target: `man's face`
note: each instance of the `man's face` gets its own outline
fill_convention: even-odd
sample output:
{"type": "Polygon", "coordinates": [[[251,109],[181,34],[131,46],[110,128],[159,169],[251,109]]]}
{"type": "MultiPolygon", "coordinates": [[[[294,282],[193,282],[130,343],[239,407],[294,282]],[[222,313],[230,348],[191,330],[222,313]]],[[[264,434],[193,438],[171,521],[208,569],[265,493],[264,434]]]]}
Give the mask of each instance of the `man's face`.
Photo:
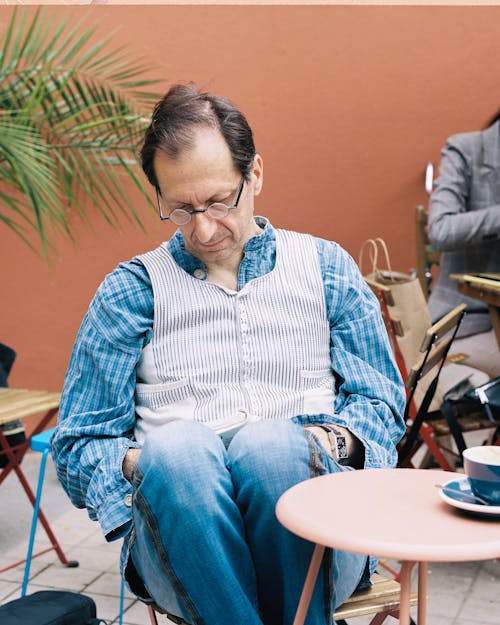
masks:
{"type": "MultiPolygon", "coordinates": [[[[172,210],[180,208],[189,211],[195,209],[204,209],[211,203],[219,201],[232,206],[236,191],[241,180],[241,173],[235,168],[229,148],[218,130],[202,127],[196,130],[194,137],[194,147],[183,151],[175,159],[158,150],[154,159],[154,167],[161,194],[161,200],[164,212],[168,215],[172,210]]],[[[257,154],[250,181],[245,181],[237,208],[233,210],[223,219],[215,219],[204,213],[193,214],[189,223],[179,227],[185,240],[186,249],[206,265],[227,265],[228,269],[240,263],[244,246],[250,238],[260,231],[253,220],[254,204],[254,196],[260,192],[262,184],[262,159],[257,154]]]]}

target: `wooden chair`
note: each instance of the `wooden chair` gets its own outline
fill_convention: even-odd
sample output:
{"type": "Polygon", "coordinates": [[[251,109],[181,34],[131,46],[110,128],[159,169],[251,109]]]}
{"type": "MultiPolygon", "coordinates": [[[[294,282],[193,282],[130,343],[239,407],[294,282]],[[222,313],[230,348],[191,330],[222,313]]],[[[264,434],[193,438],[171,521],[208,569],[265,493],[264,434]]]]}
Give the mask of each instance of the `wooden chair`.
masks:
{"type": "Polygon", "coordinates": [[[416,253],[416,267],[417,275],[426,298],[428,298],[432,281],[432,270],[435,265],[438,266],[440,262],[440,253],[434,249],[429,240],[427,231],[428,213],[422,205],[417,205],[415,212],[416,253]]]}
{"type": "MultiPolygon", "coordinates": [[[[407,425],[407,431],[399,450],[399,466],[411,466],[411,460],[421,445],[425,443],[438,463],[446,470],[453,470],[450,466],[437,441],[439,434],[433,427],[435,413],[429,409],[438,387],[439,379],[451,345],[465,313],[465,304],[458,306],[439,321],[428,329],[423,339],[420,350],[422,354],[418,361],[410,367],[405,384],[408,392],[404,418],[407,425]],[[424,376],[429,376],[424,396],[417,409],[413,402],[417,386],[424,376]]],[[[448,430],[445,434],[450,434],[449,423],[448,430]]]]}
{"type": "MultiPolygon", "coordinates": [[[[427,389],[419,409],[412,408],[414,416],[403,444],[399,450],[399,466],[411,466],[411,460],[420,446],[425,444],[440,466],[446,470],[453,470],[447,458],[454,457],[457,463],[461,464],[461,456],[467,445],[463,435],[475,431],[484,431],[488,444],[499,444],[499,422],[495,422],[478,397],[457,391],[455,396],[445,396],[437,410],[430,410],[432,399],[438,389],[440,375],[444,366],[454,366],[447,364],[447,355],[465,311],[465,304],[461,304],[430,327],[425,336],[421,348],[423,355],[410,369],[406,383],[411,395],[419,381],[426,375],[431,377],[426,381],[427,389]]],[[[473,368],[458,364],[459,368],[474,372],[473,368]]],[[[478,372],[486,382],[487,376],[482,372],[478,372]]]]}
{"type": "MultiPolygon", "coordinates": [[[[490,436],[494,436],[493,425],[479,401],[471,402],[445,401],[440,386],[440,378],[443,367],[447,361],[448,351],[465,312],[465,305],[460,305],[427,330],[420,347],[421,357],[414,363],[406,363],[398,344],[398,338],[404,335],[403,325],[400,320],[391,316],[389,308],[393,303],[390,288],[367,280],[379,301],[383,318],[401,375],[406,382],[407,396],[405,419],[408,427],[407,434],[400,447],[399,466],[412,466],[412,459],[421,446],[425,444],[434,459],[444,470],[453,471],[452,459],[459,461],[461,453],[465,447],[463,433],[479,430],[489,430],[490,436]],[[418,387],[420,392],[417,402],[415,396],[418,387]],[[452,446],[452,440],[456,447],[452,446]]],[[[474,373],[485,381],[487,375],[464,365],[459,365],[465,373],[474,373]]]]}
{"type": "MultiPolygon", "coordinates": [[[[372,577],[372,588],[356,592],[335,611],[334,620],[336,625],[347,625],[347,619],[352,619],[357,617],[374,615],[374,618],[370,621],[370,625],[380,625],[390,616],[398,618],[399,614],[400,594],[400,583],[394,579],[390,579],[376,573],[372,577]]],[[[151,625],[159,625],[157,614],[152,607],[148,606],[151,625]]],[[[411,605],[417,605],[417,592],[412,592],[410,599],[411,605]]],[[[173,621],[182,625],[186,622],[174,617],[173,621]]],[[[172,616],[168,617],[172,620],[172,616]]]]}
{"type": "MultiPolygon", "coordinates": [[[[30,447],[32,437],[42,432],[58,411],[60,400],[60,394],[33,390],[5,388],[0,388],[0,426],[24,418],[38,415],[38,421],[32,432],[23,443],[15,446],[10,446],[0,427],[0,455],[7,456],[7,463],[0,473],[0,486],[10,473],[15,472],[32,506],[35,506],[36,498],[24,473],[21,466],[21,461],[30,447]]],[[[71,567],[78,566],[78,562],[68,560],[55,536],[45,515],[40,508],[37,515],[52,545],[33,555],[34,558],[54,549],[62,564],[71,567]]],[[[0,573],[20,565],[26,560],[24,559],[0,569],[0,573]]]]}

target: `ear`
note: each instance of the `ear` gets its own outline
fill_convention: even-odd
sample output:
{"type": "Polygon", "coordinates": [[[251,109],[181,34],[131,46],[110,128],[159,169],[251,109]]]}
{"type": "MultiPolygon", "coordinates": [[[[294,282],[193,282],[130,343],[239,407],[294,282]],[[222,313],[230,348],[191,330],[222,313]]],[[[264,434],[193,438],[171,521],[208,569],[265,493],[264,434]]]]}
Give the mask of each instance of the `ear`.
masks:
{"type": "Polygon", "coordinates": [[[256,154],[254,158],[254,164],[252,172],[252,176],[254,181],[254,196],[259,195],[262,189],[263,183],[263,160],[260,154],[256,154]]]}

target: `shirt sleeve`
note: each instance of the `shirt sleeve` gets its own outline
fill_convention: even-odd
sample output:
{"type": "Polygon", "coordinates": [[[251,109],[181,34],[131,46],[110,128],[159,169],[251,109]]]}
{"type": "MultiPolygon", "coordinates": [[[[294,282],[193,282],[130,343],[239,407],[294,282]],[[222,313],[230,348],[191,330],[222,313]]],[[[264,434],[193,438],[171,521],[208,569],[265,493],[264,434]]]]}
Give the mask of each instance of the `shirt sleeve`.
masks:
{"type": "Polygon", "coordinates": [[[331,341],[330,346],[331,364],[337,383],[337,391],[334,409],[337,424],[345,427],[361,440],[365,448],[365,468],[374,468],[395,466],[397,459],[396,445],[405,431],[403,416],[405,404],[405,390],[393,356],[386,330],[381,316],[379,303],[365,282],[353,259],[338,244],[317,239],[318,250],[323,278],[331,341]]]}
{"type": "Polygon", "coordinates": [[[430,241],[440,251],[450,251],[480,245],[489,240],[497,239],[500,232],[500,198],[491,193],[495,172],[487,169],[482,162],[481,132],[456,135],[449,138],[442,150],[438,178],[430,199],[428,228],[430,241]],[[472,188],[477,189],[478,197],[472,197],[472,188]],[[475,210],[468,208],[472,201],[475,210]]]}
{"type": "Polygon", "coordinates": [[[86,507],[90,518],[99,521],[106,537],[110,540],[121,536],[127,529],[131,519],[130,497],[131,485],[122,475],[122,461],[129,448],[140,446],[133,439],[135,420],[134,400],[135,368],[143,348],[150,340],[153,321],[153,299],[151,283],[145,268],[137,259],[121,265],[103,281],[92,301],[78,333],[65,379],[57,426],[51,442],[53,456],[59,480],[72,501],[78,507],[86,507]]]}

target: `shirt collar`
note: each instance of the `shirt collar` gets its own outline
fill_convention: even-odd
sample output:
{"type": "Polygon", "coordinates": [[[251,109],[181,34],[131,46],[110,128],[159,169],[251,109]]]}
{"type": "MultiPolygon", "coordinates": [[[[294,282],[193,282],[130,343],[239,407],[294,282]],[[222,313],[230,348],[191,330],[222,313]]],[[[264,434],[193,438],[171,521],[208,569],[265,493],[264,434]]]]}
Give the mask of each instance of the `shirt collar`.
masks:
{"type": "MultiPolygon", "coordinates": [[[[243,262],[255,265],[267,250],[274,253],[275,247],[275,230],[267,218],[260,216],[254,217],[256,223],[262,230],[262,232],[250,238],[245,245],[243,262]]],[[[178,265],[191,275],[196,271],[203,271],[206,276],[206,269],[203,262],[186,250],[184,238],[180,230],[177,230],[168,242],[168,248],[174,259],[178,265]]]]}

